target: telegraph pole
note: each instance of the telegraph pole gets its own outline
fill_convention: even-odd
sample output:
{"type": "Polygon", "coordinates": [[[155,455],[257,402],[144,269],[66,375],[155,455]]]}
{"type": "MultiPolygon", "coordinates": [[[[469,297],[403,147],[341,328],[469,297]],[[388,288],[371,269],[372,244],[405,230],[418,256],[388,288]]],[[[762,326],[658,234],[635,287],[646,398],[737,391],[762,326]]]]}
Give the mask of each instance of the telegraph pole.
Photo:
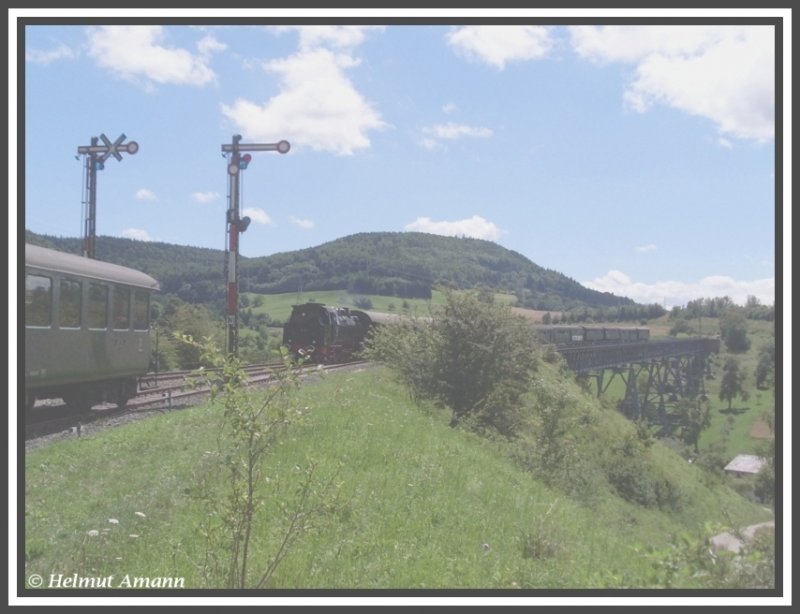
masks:
{"type": "Polygon", "coordinates": [[[120,135],[116,141],[112,143],[105,134],[101,134],[99,138],[103,141],[103,145],[98,145],[98,137],[92,137],[90,146],[78,146],[78,154],[86,155],[85,169],[86,175],[86,192],[84,202],[88,208],[84,222],[84,234],[82,250],[82,256],[95,259],[96,221],[96,192],[97,170],[103,170],[105,161],[112,155],[119,161],[123,160],[120,152],[134,155],[138,150],[138,145],[134,140],[124,144],[125,134],[120,135]]]}
{"type": "Polygon", "coordinates": [[[284,140],[268,144],[241,144],[241,135],[233,135],[231,144],[222,144],[222,152],[231,154],[227,169],[229,177],[229,206],[226,216],[226,225],[227,247],[226,253],[227,285],[227,354],[235,357],[238,353],[238,281],[239,235],[247,229],[251,221],[249,217],[241,217],[239,201],[241,171],[246,169],[252,157],[248,152],[241,156],[241,152],[260,151],[276,151],[285,155],[290,149],[290,143],[284,140]]]}

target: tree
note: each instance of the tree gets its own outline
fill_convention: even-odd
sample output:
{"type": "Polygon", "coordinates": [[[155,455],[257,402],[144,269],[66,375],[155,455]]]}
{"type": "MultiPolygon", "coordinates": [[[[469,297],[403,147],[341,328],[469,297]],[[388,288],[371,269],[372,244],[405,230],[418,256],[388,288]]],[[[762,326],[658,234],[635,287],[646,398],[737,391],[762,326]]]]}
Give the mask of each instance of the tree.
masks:
{"type": "Polygon", "coordinates": [[[711,424],[711,414],[709,404],[698,399],[685,399],[679,404],[678,409],[681,419],[682,424],[681,429],[681,438],[683,442],[694,447],[695,452],[699,454],[699,448],[698,443],[701,432],[711,424]]]}
{"type": "Polygon", "coordinates": [[[201,364],[201,353],[198,347],[192,344],[180,343],[173,340],[176,334],[187,335],[196,340],[207,339],[211,342],[221,345],[223,338],[223,328],[221,322],[215,322],[208,310],[203,305],[192,305],[184,302],[179,299],[171,299],[167,304],[158,323],[159,328],[164,334],[162,338],[162,352],[167,356],[174,356],[178,364],[168,366],[187,369],[196,368],[201,364]]]}
{"type": "Polygon", "coordinates": [[[726,311],[720,320],[720,334],[727,347],[730,352],[737,353],[746,352],[750,346],[750,341],[747,337],[747,324],[745,316],[740,309],[732,308],[726,311]]]}
{"type": "Polygon", "coordinates": [[[775,344],[773,338],[759,349],[758,363],[756,369],[756,388],[761,389],[766,388],[769,382],[774,379],[775,357],[775,344]]]}
{"type": "Polygon", "coordinates": [[[723,368],[723,374],[720,386],[719,396],[720,400],[728,402],[728,410],[732,410],[732,402],[735,397],[740,396],[744,402],[749,396],[743,386],[745,379],[745,371],[741,368],[737,358],[730,357],[726,361],[723,368]]]}

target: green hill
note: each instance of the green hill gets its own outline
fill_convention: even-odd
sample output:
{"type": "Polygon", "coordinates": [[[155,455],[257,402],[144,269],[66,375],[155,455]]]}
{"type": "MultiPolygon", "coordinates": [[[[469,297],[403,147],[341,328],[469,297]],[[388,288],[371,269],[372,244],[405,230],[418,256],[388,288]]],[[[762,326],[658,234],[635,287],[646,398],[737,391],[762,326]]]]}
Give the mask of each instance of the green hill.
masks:
{"type": "MultiPolygon", "coordinates": [[[[635,305],[630,299],[588,289],[561,273],[538,266],[520,254],[486,240],[447,237],[413,232],[378,232],[351,235],[315,247],[263,257],[240,259],[240,290],[244,293],[274,294],[304,291],[346,290],[350,293],[392,296],[400,298],[430,298],[434,289],[448,287],[463,289],[479,288],[517,296],[517,306],[552,311],[562,311],[577,307],[596,308],[635,305]]],[[[224,252],[217,250],[101,236],[96,240],[96,256],[101,259],[139,269],[159,279],[164,294],[177,296],[190,303],[212,303],[224,297],[224,252]]],[[[26,241],[73,253],[80,253],[80,239],[46,236],[26,231],[26,241]]]]}
{"type": "MultiPolygon", "coordinates": [[[[253,586],[281,544],[303,490],[302,485],[314,466],[303,531],[292,545],[266,588],[295,590],[444,589],[516,591],[510,597],[548,589],[748,588],[747,579],[726,577],[722,558],[701,547],[710,522],[715,532],[772,519],[771,514],[657,441],[644,446],[634,425],[570,383],[565,385],[576,401],[566,417],[571,427],[562,437],[566,456],[560,473],[542,472],[528,438],[513,442],[493,441],[448,425],[450,413],[426,404],[417,406],[385,370],[379,368],[331,375],[302,387],[290,426],[275,439],[258,492],[266,498],[254,526],[249,586],[253,586]],[[624,473],[632,488],[645,489],[656,483],[672,484],[671,498],[662,505],[643,505],[620,495],[619,479],[624,473]]],[[[220,443],[221,403],[217,402],[181,411],[174,411],[102,432],[87,426],[83,434],[25,453],[25,574],[93,576],[183,577],[187,588],[224,587],[209,570],[212,554],[227,562],[229,550],[208,551],[209,526],[220,519],[210,513],[224,503],[229,486],[220,443]]],[[[547,388],[562,377],[550,367],[543,374],[547,388]]]]}

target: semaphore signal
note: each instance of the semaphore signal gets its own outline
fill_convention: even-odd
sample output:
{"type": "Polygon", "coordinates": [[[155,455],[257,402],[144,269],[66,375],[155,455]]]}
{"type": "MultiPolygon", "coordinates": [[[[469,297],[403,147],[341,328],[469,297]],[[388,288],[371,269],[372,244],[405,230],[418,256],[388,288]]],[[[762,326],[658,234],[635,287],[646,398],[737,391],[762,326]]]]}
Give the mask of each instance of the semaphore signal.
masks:
{"type": "Polygon", "coordinates": [[[226,214],[226,226],[227,246],[226,250],[227,312],[227,353],[234,356],[238,355],[238,280],[239,234],[245,232],[251,221],[249,217],[241,217],[239,201],[241,171],[247,168],[253,157],[247,152],[242,156],[242,152],[261,151],[275,151],[285,155],[290,149],[290,143],[284,139],[276,143],[258,144],[241,144],[241,135],[233,135],[231,144],[222,144],[222,154],[231,154],[227,167],[229,178],[229,207],[226,214]]]}
{"type": "Polygon", "coordinates": [[[84,234],[82,250],[83,257],[95,258],[96,223],[96,174],[98,170],[103,170],[105,161],[112,155],[120,162],[122,159],[121,153],[127,153],[131,155],[136,154],[139,148],[137,141],[131,141],[126,144],[122,143],[127,136],[123,133],[113,143],[102,133],[99,138],[103,141],[102,145],[98,144],[98,137],[92,137],[90,146],[78,146],[78,154],[87,155],[85,164],[86,176],[85,180],[86,190],[85,199],[83,204],[86,205],[86,216],[84,220],[84,234]]]}

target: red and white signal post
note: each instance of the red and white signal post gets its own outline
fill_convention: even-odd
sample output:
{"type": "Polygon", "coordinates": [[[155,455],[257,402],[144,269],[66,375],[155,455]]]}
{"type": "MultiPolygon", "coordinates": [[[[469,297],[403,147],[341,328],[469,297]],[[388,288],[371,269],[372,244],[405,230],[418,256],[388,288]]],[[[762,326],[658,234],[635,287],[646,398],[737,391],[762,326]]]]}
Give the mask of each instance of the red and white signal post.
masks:
{"type": "Polygon", "coordinates": [[[229,206],[226,216],[226,232],[228,244],[226,253],[227,287],[227,353],[234,356],[238,355],[238,281],[239,235],[247,229],[251,221],[249,217],[241,217],[239,200],[241,171],[246,169],[252,157],[246,152],[243,156],[241,152],[260,151],[276,151],[285,155],[290,149],[290,142],[283,140],[277,143],[263,144],[241,144],[241,135],[233,135],[231,144],[222,144],[222,152],[231,154],[227,169],[229,176],[229,206]]]}

